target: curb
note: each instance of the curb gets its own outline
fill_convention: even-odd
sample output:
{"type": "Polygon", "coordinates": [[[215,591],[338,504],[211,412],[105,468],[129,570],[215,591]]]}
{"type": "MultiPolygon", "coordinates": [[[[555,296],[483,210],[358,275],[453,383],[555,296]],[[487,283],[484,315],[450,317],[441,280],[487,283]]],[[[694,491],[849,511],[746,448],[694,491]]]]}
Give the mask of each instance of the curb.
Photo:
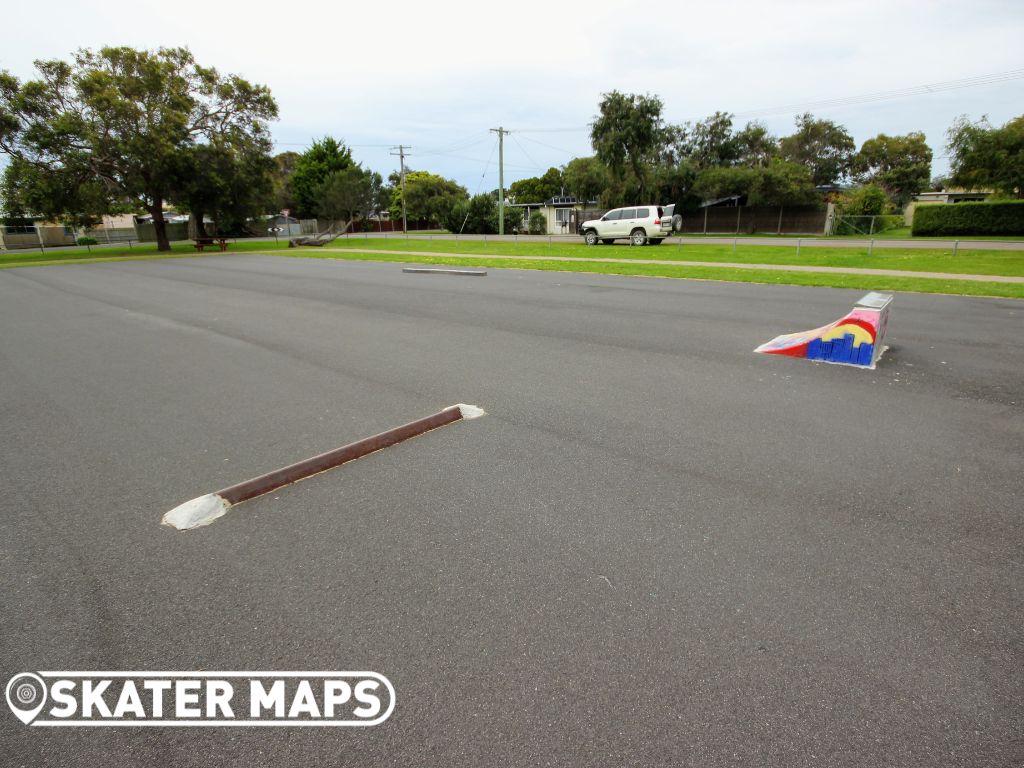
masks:
{"type": "Polygon", "coordinates": [[[457,404],[426,417],[340,447],[186,502],[167,512],[161,519],[161,524],[180,530],[186,530],[207,525],[225,514],[230,507],[290,484],[294,483],[458,420],[477,418],[486,413],[475,405],[457,404]]]}

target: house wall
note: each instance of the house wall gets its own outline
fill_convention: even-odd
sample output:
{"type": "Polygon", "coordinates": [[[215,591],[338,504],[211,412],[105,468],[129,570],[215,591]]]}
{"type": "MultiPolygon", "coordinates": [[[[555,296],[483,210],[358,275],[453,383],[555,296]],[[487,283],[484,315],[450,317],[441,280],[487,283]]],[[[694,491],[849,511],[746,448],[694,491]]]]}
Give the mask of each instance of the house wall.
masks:
{"type": "Polygon", "coordinates": [[[67,230],[63,225],[38,225],[30,231],[10,231],[15,228],[0,227],[0,243],[7,250],[31,249],[46,247],[76,245],[76,237],[74,232],[67,230]]]}

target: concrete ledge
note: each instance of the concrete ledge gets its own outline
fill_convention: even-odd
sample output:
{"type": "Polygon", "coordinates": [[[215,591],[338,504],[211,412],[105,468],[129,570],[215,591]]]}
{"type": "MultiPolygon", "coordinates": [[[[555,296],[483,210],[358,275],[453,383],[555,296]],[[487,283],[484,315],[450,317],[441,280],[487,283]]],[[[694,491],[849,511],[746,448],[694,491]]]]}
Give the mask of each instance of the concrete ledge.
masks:
{"type": "Polygon", "coordinates": [[[426,274],[445,274],[467,276],[486,276],[487,272],[483,270],[452,269],[440,268],[413,268],[403,268],[403,273],[426,274]]]}
{"type": "Polygon", "coordinates": [[[206,494],[179,505],[165,514],[160,523],[181,530],[186,530],[207,525],[225,514],[230,507],[289,484],[296,482],[437,428],[462,419],[473,419],[485,415],[485,410],[473,405],[457,404],[423,418],[236,484],[210,494],[206,494]]]}

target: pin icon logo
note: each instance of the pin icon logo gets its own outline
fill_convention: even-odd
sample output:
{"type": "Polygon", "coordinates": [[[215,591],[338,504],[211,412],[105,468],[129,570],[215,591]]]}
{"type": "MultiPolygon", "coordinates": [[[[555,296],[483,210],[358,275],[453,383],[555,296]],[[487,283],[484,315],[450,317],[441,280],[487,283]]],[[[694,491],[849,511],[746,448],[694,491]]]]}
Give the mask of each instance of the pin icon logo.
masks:
{"type": "Polygon", "coordinates": [[[41,677],[31,673],[23,673],[11,678],[6,687],[6,696],[7,702],[12,711],[23,723],[28,724],[36,717],[46,703],[47,695],[47,688],[41,677]]]}

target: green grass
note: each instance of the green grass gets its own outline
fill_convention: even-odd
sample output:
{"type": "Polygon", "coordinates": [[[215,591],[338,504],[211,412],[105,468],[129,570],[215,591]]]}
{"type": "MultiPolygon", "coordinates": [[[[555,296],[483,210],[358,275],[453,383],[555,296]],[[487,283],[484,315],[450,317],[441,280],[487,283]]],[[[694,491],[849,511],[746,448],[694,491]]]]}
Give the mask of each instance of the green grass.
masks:
{"type": "MultiPolygon", "coordinates": [[[[198,253],[190,243],[174,243],[171,252],[159,252],[154,244],[136,245],[132,247],[96,247],[89,250],[83,247],[60,249],[49,249],[44,253],[36,251],[22,250],[0,251],[0,268],[49,264],[89,263],[106,261],[175,258],[220,254],[217,250],[198,253]]],[[[288,243],[239,241],[231,243],[226,253],[276,250],[286,248],[288,243]]]]}
{"type": "Polygon", "coordinates": [[[411,256],[400,254],[383,254],[362,253],[354,248],[347,251],[327,251],[311,248],[290,250],[279,255],[294,257],[368,261],[388,261],[406,263],[505,268],[672,278],[682,278],[721,281],[830,287],[1014,298],[1024,298],[1024,284],[973,282],[951,279],[885,277],[865,275],[852,275],[692,266],[681,263],[677,265],[654,265],[644,264],[501,259],[489,259],[485,256],[411,256]]]}
{"type": "Polygon", "coordinates": [[[628,245],[587,246],[581,243],[548,243],[546,239],[530,241],[524,238],[517,243],[503,242],[432,240],[405,240],[352,238],[337,240],[329,247],[459,254],[517,256],[552,256],[588,259],[599,258],[723,262],[759,264],[866,268],[1024,277],[1024,251],[989,251],[960,249],[954,258],[951,250],[929,249],[877,249],[869,256],[867,248],[848,248],[802,247],[798,258],[795,247],[739,244],[735,252],[731,243],[676,244],[667,240],[661,246],[636,248],[628,245]]]}
{"type": "MultiPolygon", "coordinates": [[[[730,242],[680,246],[668,242],[656,247],[636,248],[625,245],[589,247],[579,243],[547,243],[546,239],[522,239],[519,243],[402,239],[355,239],[335,241],[330,252],[315,248],[287,249],[287,242],[233,242],[226,255],[252,252],[286,256],[461,265],[730,281],[1024,298],[1024,285],[949,279],[794,272],[691,265],[687,261],[728,262],[758,264],[880,268],[987,275],[1024,276],[1024,252],[960,250],[955,259],[949,250],[878,250],[870,257],[865,249],[803,248],[798,259],[794,247],[742,245],[734,253],[730,242]],[[487,257],[519,255],[572,257],[582,259],[577,262],[538,260],[496,259],[487,257]],[[654,259],[679,262],[666,265],[594,262],[594,257],[629,260],[654,259]],[[360,249],[431,252],[437,256],[359,253],[360,249]]],[[[175,244],[170,253],[159,253],[154,245],[117,248],[78,249],[47,252],[0,252],[0,268],[39,265],[192,257],[221,254],[217,251],[197,254],[190,243],[175,244]]]]}

